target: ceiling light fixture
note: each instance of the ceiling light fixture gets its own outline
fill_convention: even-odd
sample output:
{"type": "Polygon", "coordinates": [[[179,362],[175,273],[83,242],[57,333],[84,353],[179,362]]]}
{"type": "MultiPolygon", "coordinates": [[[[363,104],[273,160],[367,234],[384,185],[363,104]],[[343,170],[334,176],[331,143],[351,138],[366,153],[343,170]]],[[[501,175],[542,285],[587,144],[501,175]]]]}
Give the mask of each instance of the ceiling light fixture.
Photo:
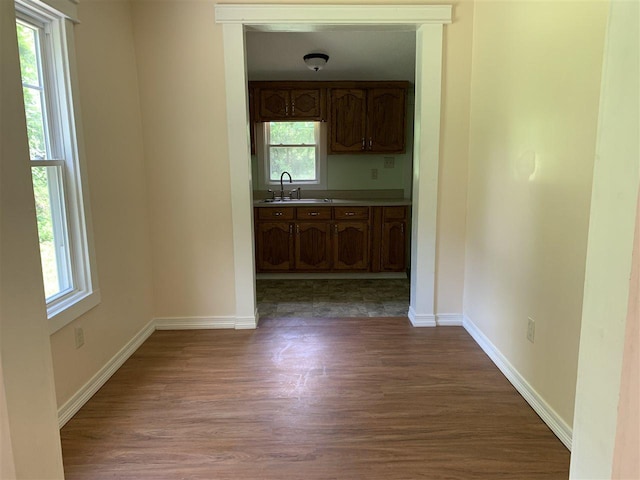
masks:
{"type": "Polygon", "coordinates": [[[310,70],[318,71],[322,69],[326,64],[329,59],[328,55],[320,53],[309,53],[303,57],[305,63],[310,70]]]}

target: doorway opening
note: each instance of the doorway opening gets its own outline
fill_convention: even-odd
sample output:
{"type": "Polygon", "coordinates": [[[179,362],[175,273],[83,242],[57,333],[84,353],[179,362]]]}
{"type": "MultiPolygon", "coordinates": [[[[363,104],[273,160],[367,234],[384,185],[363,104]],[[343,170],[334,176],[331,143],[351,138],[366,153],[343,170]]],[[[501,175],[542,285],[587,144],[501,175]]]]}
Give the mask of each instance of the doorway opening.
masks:
{"type": "Polygon", "coordinates": [[[436,326],[435,297],[436,224],[438,179],[443,33],[443,25],[451,22],[451,5],[396,6],[386,5],[367,6],[305,5],[218,5],[216,7],[216,22],[223,25],[225,68],[234,243],[234,258],[236,301],[235,328],[256,328],[258,317],[255,284],[255,261],[253,251],[253,220],[252,180],[248,128],[247,82],[245,36],[245,28],[267,31],[300,31],[372,29],[411,30],[416,31],[416,63],[414,129],[412,188],[411,277],[409,318],[414,326],[436,326]]]}

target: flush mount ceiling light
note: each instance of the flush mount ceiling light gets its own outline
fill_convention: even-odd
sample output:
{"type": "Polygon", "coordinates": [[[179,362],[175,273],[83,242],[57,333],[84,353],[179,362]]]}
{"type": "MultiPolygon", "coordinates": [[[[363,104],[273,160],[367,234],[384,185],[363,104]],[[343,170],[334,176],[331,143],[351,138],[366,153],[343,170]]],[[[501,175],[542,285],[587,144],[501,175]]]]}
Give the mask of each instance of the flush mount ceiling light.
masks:
{"type": "Polygon", "coordinates": [[[325,54],[319,53],[309,53],[303,57],[305,63],[310,70],[318,71],[324,67],[328,60],[329,56],[325,54]]]}

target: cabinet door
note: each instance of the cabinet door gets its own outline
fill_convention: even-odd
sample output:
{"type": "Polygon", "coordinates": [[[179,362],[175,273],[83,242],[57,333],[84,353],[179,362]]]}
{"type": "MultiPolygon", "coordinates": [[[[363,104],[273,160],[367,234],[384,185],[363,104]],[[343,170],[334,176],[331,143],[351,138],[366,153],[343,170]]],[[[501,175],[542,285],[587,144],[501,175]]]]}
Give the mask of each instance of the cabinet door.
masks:
{"type": "Polygon", "coordinates": [[[369,230],[367,222],[339,222],[334,224],[333,241],[333,270],[367,270],[369,265],[369,230]]]}
{"type": "Polygon", "coordinates": [[[258,271],[286,271],[292,269],[294,265],[293,246],[293,224],[286,222],[258,222],[256,232],[256,260],[258,271]]]}
{"type": "Polygon", "coordinates": [[[291,102],[290,111],[291,118],[314,120],[324,120],[323,96],[320,89],[314,89],[312,90],[290,90],[290,97],[291,102]]]}
{"type": "Polygon", "coordinates": [[[271,120],[286,119],[289,114],[289,105],[290,103],[289,92],[285,90],[271,89],[258,89],[259,94],[258,111],[260,120],[267,121],[271,120]]]}
{"type": "Polygon", "coordinates": [[[376,152],[403,152],[405,148],[405,89],[399,88],[373,88],[368,91],[368,102],[367,117],[368,121],[367,140],[367,151],[376,152]]]}
{"type": "Polygon", "coordinates": [[[381,270],[386,271],[404,271],[406,267],[406,240],[405,236],[406,222],[402,221],[389,221],[383,223],[381,246],[382,253],[381,270]]]}
{"type": "Polygon", "coordinates": [[[331,268],[330,245],[330,224],[327,222],[296,223],[295,260],[296,270],[327,270],[331,268]]]}
{"type": "Polygon", "coordinates": [[[329,150],[334,153],[360,152],[364,151],[366,131],[366,94],[364,89],[332,89],[330,100],[330,131],[329,150]]]}

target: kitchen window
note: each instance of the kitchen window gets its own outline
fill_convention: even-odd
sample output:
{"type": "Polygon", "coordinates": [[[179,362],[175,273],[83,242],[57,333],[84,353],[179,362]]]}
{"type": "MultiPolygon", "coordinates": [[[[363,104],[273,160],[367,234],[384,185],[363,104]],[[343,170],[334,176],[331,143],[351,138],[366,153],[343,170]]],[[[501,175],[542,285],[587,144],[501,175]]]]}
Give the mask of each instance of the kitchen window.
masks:
{"type": "Polygon", "coordinates": [[[294,185],[306,188],[326,188],[326,155],[323,147],[325,143],[324,126],[321,122],[264,122],[262,129],[258,129],[258,143],[261,147],[258,153],[261,158],[259,175],[263,188],[270,188],[279,184],[282,172],[290,172],[294,185]]]}
{"type": "Polygon", "coordinates": [[[74,108],[70,61],[67,48],[73,45],[73,26],[63,16],[28,1],[18,1],[16,5],[16,23],[31,170],[36,212],[44,290],[51,332],[54,332],[100,302],[95,270],[92,266],[93,252],[87,214],[89,210],[83,186],[83,167],[77,141],[76,127],[80,120],[74,108]]]}

